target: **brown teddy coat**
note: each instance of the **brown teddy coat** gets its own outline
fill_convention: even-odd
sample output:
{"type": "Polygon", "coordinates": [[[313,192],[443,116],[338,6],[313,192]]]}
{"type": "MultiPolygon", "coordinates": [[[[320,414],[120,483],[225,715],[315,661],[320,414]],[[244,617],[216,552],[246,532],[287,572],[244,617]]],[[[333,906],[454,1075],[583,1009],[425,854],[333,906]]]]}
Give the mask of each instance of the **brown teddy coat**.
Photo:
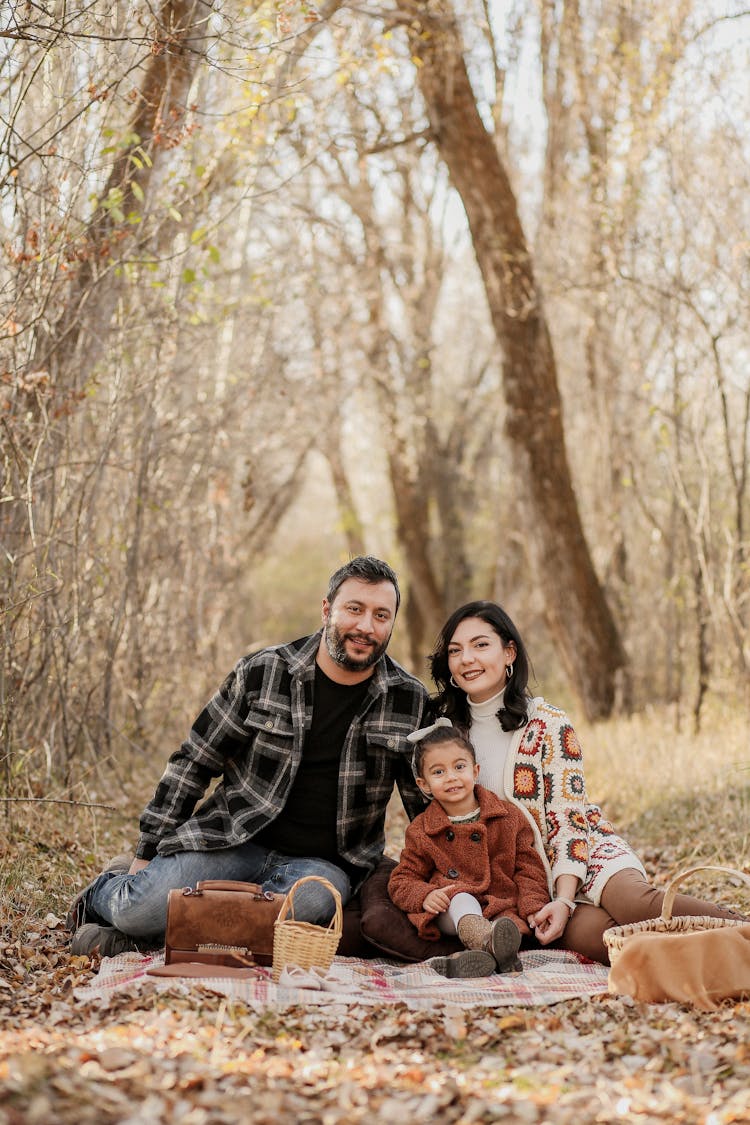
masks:
{"type": "Polygon", "coordinates": [[[535,848],[532,829],[523,814],[509,802],[502,801],[489,790],[477,784],[475,791],[480,807],[480,820],[467,823],[453,823],[436,800],[408,826],[399,863],[390,875],[388,890],[393,902],[406,912],[421,937],[437,941],[441,936],[434,915],[421,909],[425,898],[433,888],[451,886],[451,897],[460,892],[466,892],[478,898],[486,918],[509,916],[525,936],[531,932],[525,919],[550,900],[545,868],[535,848]]]}

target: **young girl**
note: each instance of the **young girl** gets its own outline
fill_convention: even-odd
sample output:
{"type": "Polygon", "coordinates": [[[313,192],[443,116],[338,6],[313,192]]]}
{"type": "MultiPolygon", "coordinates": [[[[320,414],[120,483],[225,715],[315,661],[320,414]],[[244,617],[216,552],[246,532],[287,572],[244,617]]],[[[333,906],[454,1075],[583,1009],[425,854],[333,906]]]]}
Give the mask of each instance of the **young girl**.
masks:
{"type": "Polygon", "coordinates": [[[468,977],[522,969],[517,954],[523,936],[532,934],[528,920],[550,900],[545,869],[535,849],[532,830],[521,812],[476,783],[479,770],[471,743],[444,717],[433,725],[408,736],[415,743],[414,770],[419,788],[433,803],[408,826],[400,861],[389,878],[389,893],[394,903],[406,912],[422,938],[438,940],[441,934],[457,934],[465,950],[446,958],[434,958],[429,962],[436,971],[451,977],[468,977]]]}

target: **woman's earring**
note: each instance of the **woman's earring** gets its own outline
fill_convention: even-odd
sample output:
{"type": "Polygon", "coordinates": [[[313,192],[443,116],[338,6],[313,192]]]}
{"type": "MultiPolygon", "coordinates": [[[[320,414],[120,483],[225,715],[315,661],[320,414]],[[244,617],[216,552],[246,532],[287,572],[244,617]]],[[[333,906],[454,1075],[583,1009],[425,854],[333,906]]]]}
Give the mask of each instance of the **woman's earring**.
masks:
{"type": "Polygon", "coordinates": [[[514,669],[514,665],[515,664],[511,663],[506,666],[506,680],[510,680],[513,674],[514,669]]]}
{"type": "Polygon", "coordinates": [[[459,687],[452,675],[451,674],[449,681],[450,683],[453,687],[458,689],[459,687]]]}

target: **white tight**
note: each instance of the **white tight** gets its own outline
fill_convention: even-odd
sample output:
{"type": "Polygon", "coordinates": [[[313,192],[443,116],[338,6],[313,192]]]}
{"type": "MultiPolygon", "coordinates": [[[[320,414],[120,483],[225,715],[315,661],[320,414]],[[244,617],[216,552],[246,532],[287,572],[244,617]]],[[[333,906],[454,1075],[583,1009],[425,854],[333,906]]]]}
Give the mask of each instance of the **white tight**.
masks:
{"type": "Polygon", "coordinates": [[[458,922],[464,916],[470,914],[482,916],[482,909],[480,903],[474,896],[466,892],[460,892],[451,899],[448,911],[437,916],[436,921],[441,933],[448,935],[456,935],[458,922]]]}

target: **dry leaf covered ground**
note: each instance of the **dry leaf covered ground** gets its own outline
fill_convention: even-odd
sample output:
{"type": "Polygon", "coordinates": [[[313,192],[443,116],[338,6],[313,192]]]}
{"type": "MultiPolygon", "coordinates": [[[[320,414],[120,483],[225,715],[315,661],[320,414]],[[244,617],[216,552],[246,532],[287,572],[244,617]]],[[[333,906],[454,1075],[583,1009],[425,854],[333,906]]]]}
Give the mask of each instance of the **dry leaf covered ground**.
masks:
{"type": "MultiPolygon", "coordinates": [[[[86,798],[118,804],[118,812],[51,804],[14,804],[0,829],[0,910],[0,1125],[115,1123],[132,1125],[308,1122],[329,1125],[357,1122],[699,1122],[713,1125],[750,1121],[750,1004],[731,1005],[714,1013],[700,1013],[678,1005],[642,1005],[610,997],[571,1001],[544,1008],[410,1011],[403,1007],[343,1007],[256,1012],[202,989],[121,996],[104,1010],[72,1000],[73,988],[91,978],[92,964],[70,957],[60,921],[74,889],[132,837],[132,816],[154,776],[130,784],[119,781],[116,800],[101,787],[86,798]]],[[[750,752],[745,725],[733,745],[674,733],[662,714],[583,731],[590,791],[638,845],[654,878],[663,883],[679,869],[703,860],[749,869],[750,752]]],[[[749,910],[750,894],[722,876],[706,873],[695,889],[749,910]]],[[[398,850],[402,822],[395,814],[390,825],[390,851],[398,850]]]]}

